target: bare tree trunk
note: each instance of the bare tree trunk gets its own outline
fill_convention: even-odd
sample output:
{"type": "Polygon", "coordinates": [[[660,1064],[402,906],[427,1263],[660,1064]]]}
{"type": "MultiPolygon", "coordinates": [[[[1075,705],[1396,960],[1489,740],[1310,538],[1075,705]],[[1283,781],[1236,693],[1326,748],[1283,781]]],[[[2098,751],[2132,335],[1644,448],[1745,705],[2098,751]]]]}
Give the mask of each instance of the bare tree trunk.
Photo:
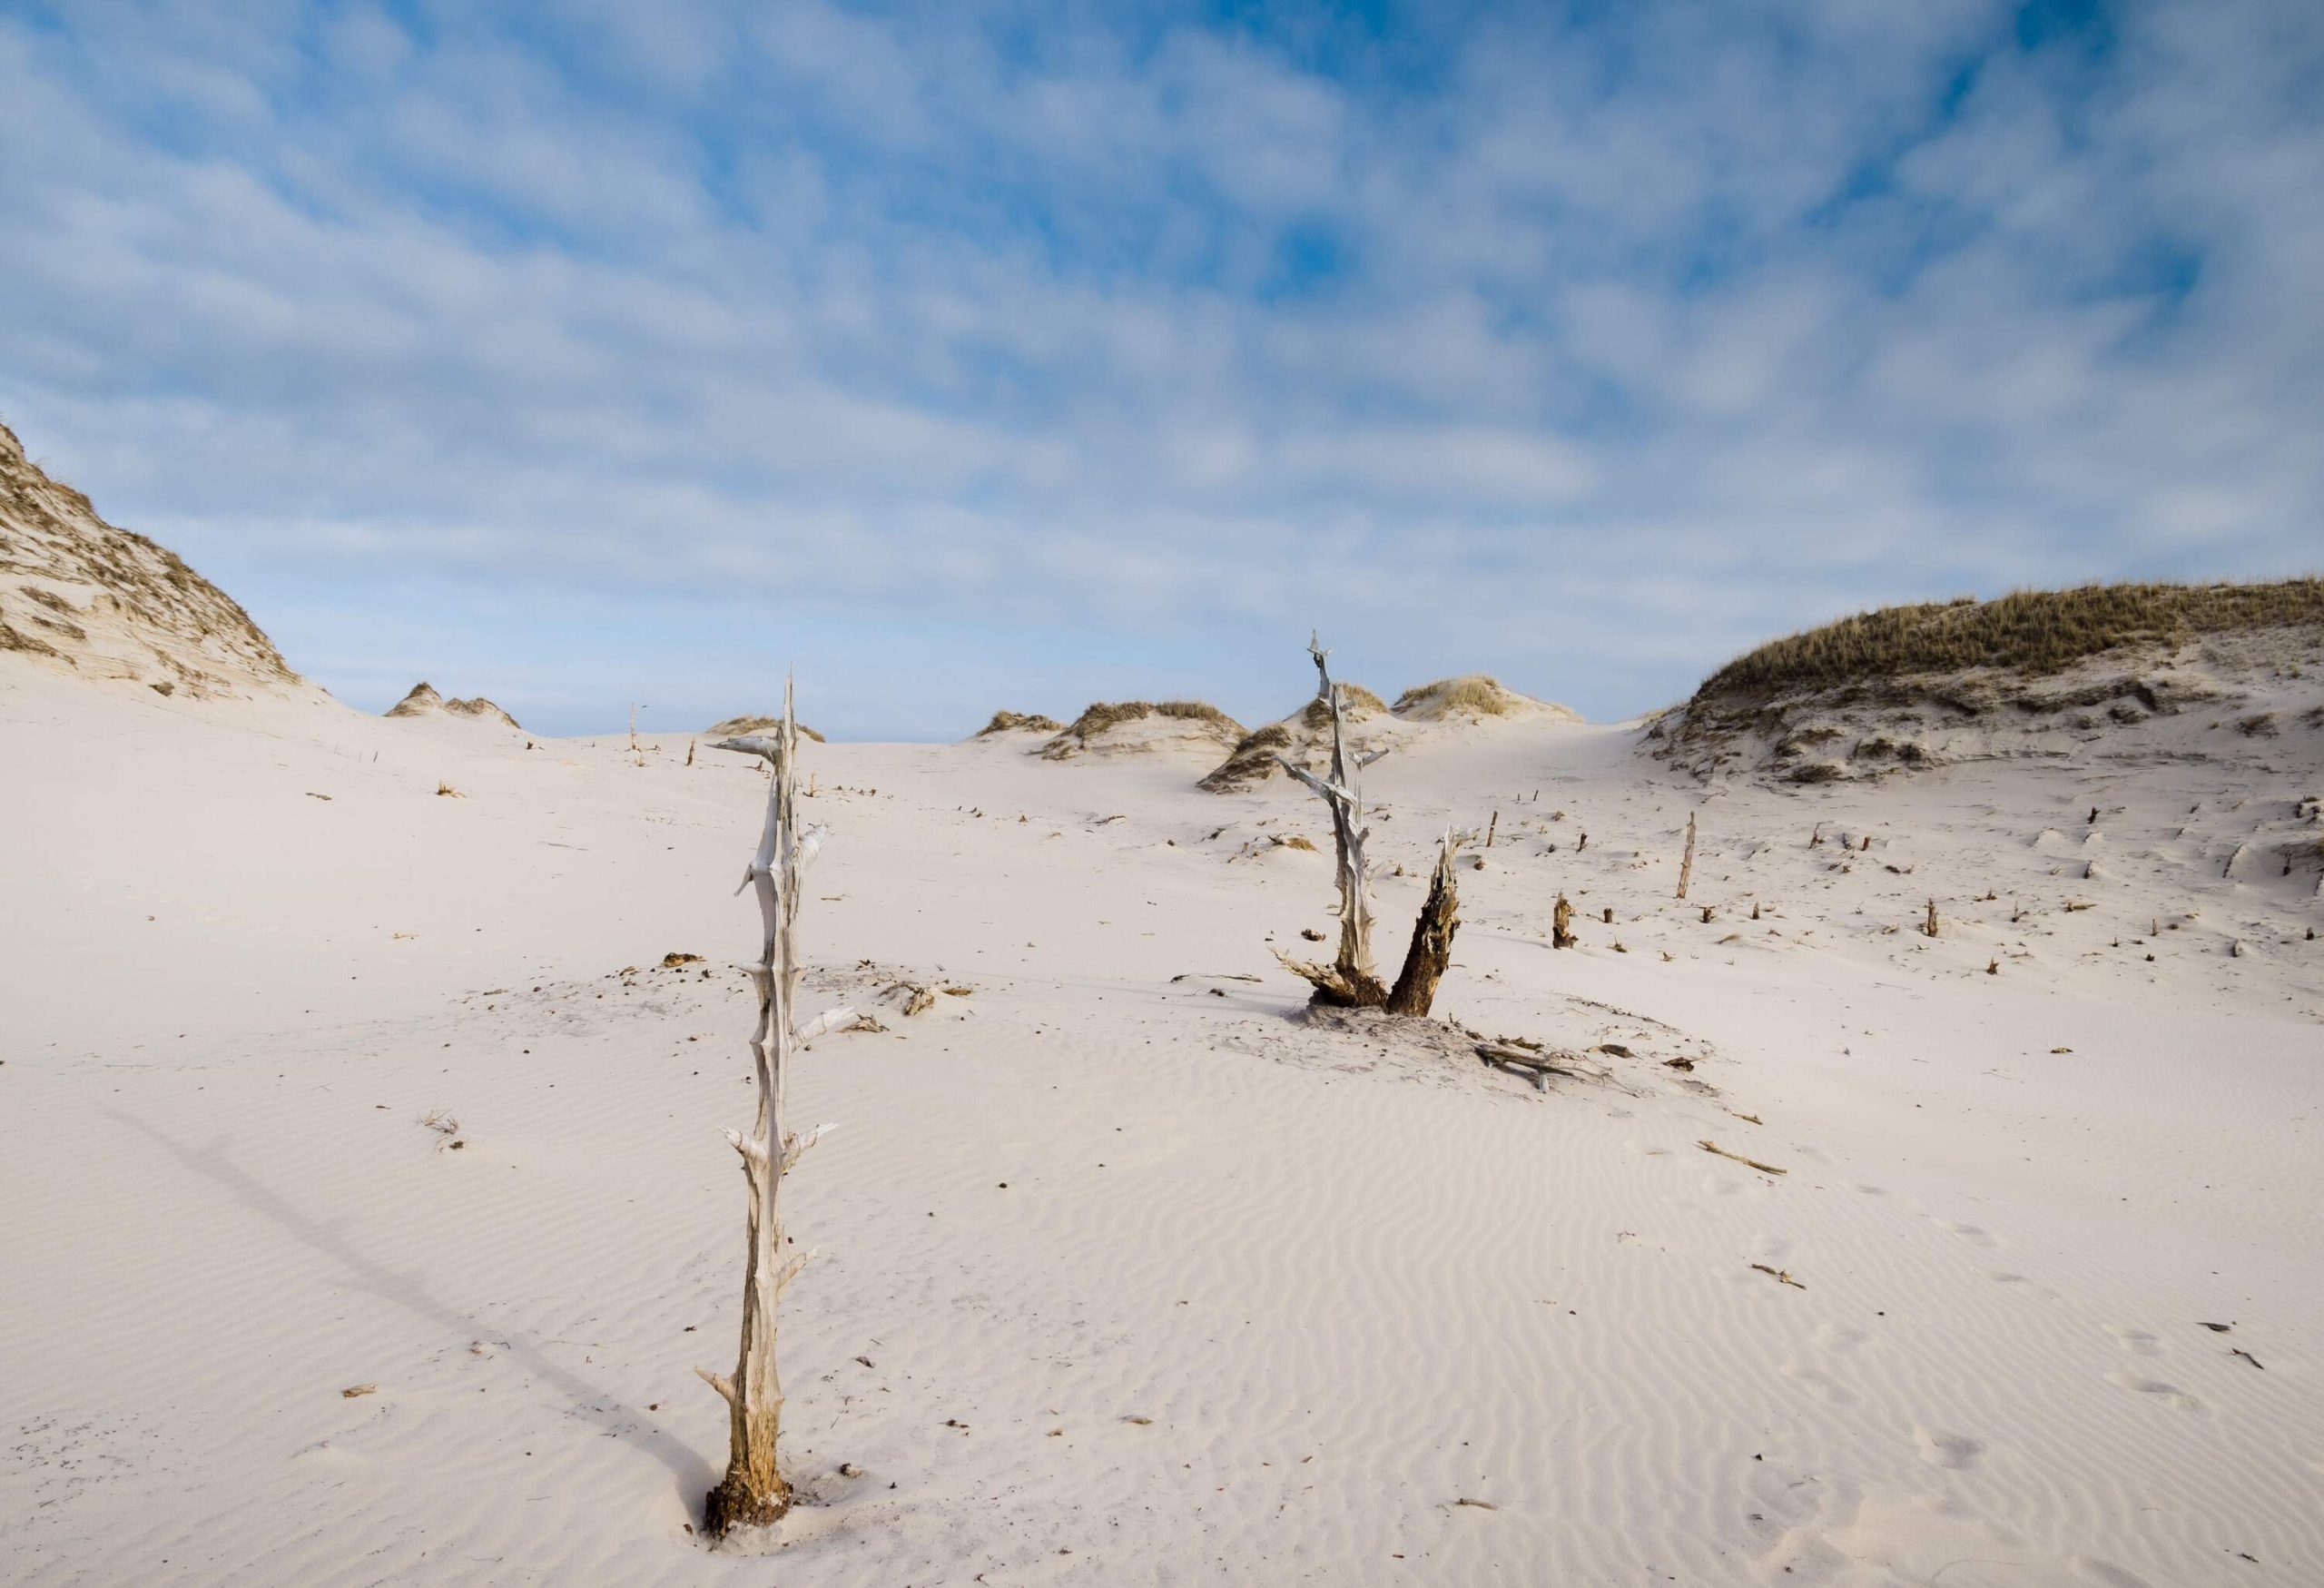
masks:
{"type": "Polygon", "coordinates": [[[775,741],[755,736],[723,740],[714,747],[760,755],[772,764],[769,799],[762,841],[743,880],[756,893],[762,921],[762,952],[751,972],[758,995],[758,1018],[750,1044],[757,1086],[757,1113],[751,1133],[730,1130],[727,1138],[740,1156],[749,1191],[748,1258],[738,1363],[732,1378],[696,1369],[729,1403],[730,1459],[724,1478],[705,1498],[704,1532],[714,1539],[738,1528],[766,1525],[780,1520],[791,1504],[791,1491],[777,1464],[777,1440],[783,1398],[775,1359],[777,1303],[813,1252],[785,1254],[778,1197],[783,1174],[821,1133],[821,1128],[797,1138],[784,1132],[783,1119],[789,1064],[797,1041],[848,1023],[852,1011],[832,1011],[802,1034],[794,1022],[801,972],[793,941],[800,873],[822,842],[824,829],[798,830],[795,807],[796,734],[792,686],[786,681],[783,718],[775,741]]]}
{"type": "Polygon", "coordinates": [[[1925,936],[1933,939],[1938,937],[1940,930],[1939,918],[1933,898],[1927,902],[1925,919],[1922,929],[1925,936]]]}
{"type": "Polygon", "coordinates": [[[1552,947],[1561,950],[1574,946],[1577,941],[1571,930],[1572,910],[1565,896],[1561,893],[1557,897],[1553,912],[1552,947]]]}
{"type": "Polygon", "coordinates": [[[1459,923],[1457,890],[1452,863],[1460,841],[1449,830],[1442,841],[1427,898],[1419,915],[1403,967],[1384,1005],[1390,1013],[1418,1018],[1429,1015],[1437,987],[1448,965],[1452,941],[1459,923]]]}
{"type": "Polygon", "coordinates": [[[1676,897],[1682,902],[1686,899],[1689,883],[1696,843],[1696,815],[1690,812],[1689,816],[1682,864],[1676,897]]]}
{"type": "Polygon", "coordinates": [[[1285,966],[1315,984],[1317,1002],[1354,1007],[1380,1007],[1387,1001],[1388,990],[1379,981],[1371,950],[1372,916],[1369,876],[1364,848],[1369,831],[1361,824],[1362,806],[1355,774],[1387,753],[1384,748],[1350,764],[1346,752],[1341,699],[1328,675],[1327,653],[1311,635],[1310,653],[1319,674],[1318,697],[1329,706],[1332,730],[1332,760],[1327,777],[1320,777],[1278,755],[1276,760],[1288,773],[1326,801],[1333,821],[1341,930],[1337,958],[1327,967],[1279,955],[1285,966]]]}

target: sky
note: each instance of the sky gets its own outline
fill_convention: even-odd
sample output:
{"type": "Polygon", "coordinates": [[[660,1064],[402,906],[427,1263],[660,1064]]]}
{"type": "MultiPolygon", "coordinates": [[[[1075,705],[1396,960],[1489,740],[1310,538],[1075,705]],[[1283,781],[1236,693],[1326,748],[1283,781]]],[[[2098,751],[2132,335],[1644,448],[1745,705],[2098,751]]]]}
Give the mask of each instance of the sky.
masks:
{"type": "Polygon", "coordinates": [[[418,680],[495,699],[545,733],[689,725],[773,704],[795,666],[803,718],[837,738],[958,738],[1000,706],[1068,717],[1093,698],[1201,696],[1259,722],[1310,693],[1307,634],[1320,628],[1342,676],[1383,692],[1476,669],[1606,720],[1668,704],[1752,643],[1870,606],[2113,577],[2268,577],[2324,563],[2324,6],[2309,0],[2014,5],[1975,0],[1435,5],[725,4],[0,0],[0,416],[112,520],[160,538],[245,604],[297,667],[355,706],[379,710],[418,680]]]}

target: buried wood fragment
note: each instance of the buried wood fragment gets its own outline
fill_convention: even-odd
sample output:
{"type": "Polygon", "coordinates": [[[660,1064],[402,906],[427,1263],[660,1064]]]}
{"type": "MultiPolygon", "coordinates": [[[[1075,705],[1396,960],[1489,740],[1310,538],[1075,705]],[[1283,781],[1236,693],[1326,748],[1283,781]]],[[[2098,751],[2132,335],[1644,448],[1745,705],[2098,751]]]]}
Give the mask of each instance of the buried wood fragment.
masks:
{"type": "Polygon", "coordinates": [[[1527,1076],[1540,1090],[1546,1090],[1548,1076],[1554,1074],[1571,1079],[1602,1081],[1610,1079],[1610,1073],[1569,1052],[1542,1050],[1537,1047],[1531,1050],[1495,1042],[1478,1042],[1473,1049],[1484,1064],[1527,1076]]]}
{"type": "Polygon", "coordinates": [[[1786,1270],[1780,1270],[1764,1264],[1753,1263],[1751,1268],[1768,1275],[1777,1279],[1779,1283],[1794,1287],[1805,1289],[1805,1285],[1796,1279],[1786,1270]]]}
{"type": "Polygon", "coordinates": [[[2264,1370],[2262,1366],[2253,1355],[2240,1348],[2230,1348],[2230,1355],[2242,1358],[2250,1364],[2253,1367],[2264,1370]]]}
{"type": "Polygon", "coordinates": [[[924,986],[908,981],[899,981],[891,985],[879,996],[896,1002],[905,1016],[914,1016],[934,1006],[936,995],[924,986]]]}
{"type": "Polygon", "coordinates": [[[1755,1169],[1772,1175],[1779,1176],[1787,1174],[1787,1169],[1769,1165],[1728,1150],[1717,1145],[1713,1140],[1702,1139],[1698,1144],[1703,1150],[1741,1163],[1755,1169]]]}
{"type": "Polygon", "coordinates": [[[1500,1508],[1496,1504],[1483,1500],[1467,1497],[1459,1497],[1453,1502],[1456,1506],[1474,1508],[1495,1512],[1500,1508]]]}

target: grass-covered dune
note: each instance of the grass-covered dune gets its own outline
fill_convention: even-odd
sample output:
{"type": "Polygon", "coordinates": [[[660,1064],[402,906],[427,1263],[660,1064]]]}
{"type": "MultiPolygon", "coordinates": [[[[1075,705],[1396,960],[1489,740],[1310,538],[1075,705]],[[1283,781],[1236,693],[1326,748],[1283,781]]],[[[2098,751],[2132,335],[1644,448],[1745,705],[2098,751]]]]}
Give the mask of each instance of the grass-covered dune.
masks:
{"type": "Polygon", "coordinates": [[[1762,696],[1907,676],[1998,667],[2034,675],[2054,673],[2110,650],[2144,644],[2181,645],[2207,635],[2293,626],[2324,627],[2324,579],[2306,577],[2262,583],[2092,585],[2054,591],[2018,591],[1984,602],[1970,598],[1886,608],[1863,613],[1762,645],[1711,674],[1694,698],[1762,696]]]}

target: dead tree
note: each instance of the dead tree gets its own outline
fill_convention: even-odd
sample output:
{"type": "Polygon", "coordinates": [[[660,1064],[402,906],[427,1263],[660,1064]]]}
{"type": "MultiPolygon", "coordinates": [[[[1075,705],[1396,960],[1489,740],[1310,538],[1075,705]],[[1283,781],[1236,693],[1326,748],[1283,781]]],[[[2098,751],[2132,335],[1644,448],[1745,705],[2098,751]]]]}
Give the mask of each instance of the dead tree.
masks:
{"type": "Polygon", "coordinates": [[[1459,923],[1457,890],[1452,863],[1463,837],[1448,830],[1442,840],[1427,897],[1416,922],[1405,961],[1384,1005],[1391,1013],[1419,1018],[1430,1013],[1436,988],[1449,964],[1451,947],[1459,923]]]}
{"type": "Polygon", "coordinates": [[[782,1178],[826,1127],[794,1137],[783,1128],[789,1062],[798,1044],[853,1021],[852,1010],[833,1010],[803,1029],[795,1024],[801,971],[794,941],[800,876],[823,841],[825,828],[799,829],[795,808],[796,731],[791,684],[786,680],[783,716],[775,738],[747,736],[724,739],[714,747],[763,756],[772,771],[763,837],[742,885],[754,889],[762,920],[762,949],[756,964],[748,968],[759,997],[756,1024],[750,1042],[757,1090],[757,1112],[753,1130],[725,1133],[740,1156],[749,1191],[748,1252],[738,1364],[731,1378],[698,1368],[697,1372],[727,1401],[730,1415],[730,1461],[723,1480],[705,1499],[704,1532],[714,1539],[739,1528],[772,1524],[790,1508],[791,1490],[777,1466],[777,1439],[783,1397],[775,1362],[776,1304],[814,1253],[803,1249],[788,1254],[778,1206],[782,1178]]]}
{"type": "Polygon", "coordinates": [[[1561,950],[1575,946],[1577,940],[1571,929],[1572,910],[1565,896],[1561,893],[1557,897],[1553,911],[1552,947],[1561,950]]]}
{"type": "Polygon", "coordinates": [[[1346,751],[1341,697],[1329,677],[1326,652],[1312,634],[1309,650],[1319,675],[1318,699],[1328,706],[1331,730],[1331,761],[1327,774],[1321,777],[1277,754],[1276,759],[1285,771],[1324,800],[1332,814],[1341,929],[1337,956],[1330,965],[1297,961],[1278,954],[1286,967],[1314,984],[1315,1002],[1345,1007],[1381,1007],[1387,1003],[1389,990],[1381,983],[1374,965],[1370,942],[1372,922],[1370,882],[1364,847],[1369,830],[1361,825],[1362,805],[1355,774],[1387,754],[1385,747],[1351,761],[1346,751]]]}
{"type": "Polygon", "coordinates": [[[1933,940],[1940,935],[1940,922],[1933,898],[1927,902],[1925,916],[1922,930],[1925,936],[1933,940]]]}
{"type": "Polygon", "coordinates": [[[1696,843],[1696,817],[1690,811],[1687,825],[1684,853],[1676,896],[1680,902],[1686,899],[1689,883],[1696,843]]]}

